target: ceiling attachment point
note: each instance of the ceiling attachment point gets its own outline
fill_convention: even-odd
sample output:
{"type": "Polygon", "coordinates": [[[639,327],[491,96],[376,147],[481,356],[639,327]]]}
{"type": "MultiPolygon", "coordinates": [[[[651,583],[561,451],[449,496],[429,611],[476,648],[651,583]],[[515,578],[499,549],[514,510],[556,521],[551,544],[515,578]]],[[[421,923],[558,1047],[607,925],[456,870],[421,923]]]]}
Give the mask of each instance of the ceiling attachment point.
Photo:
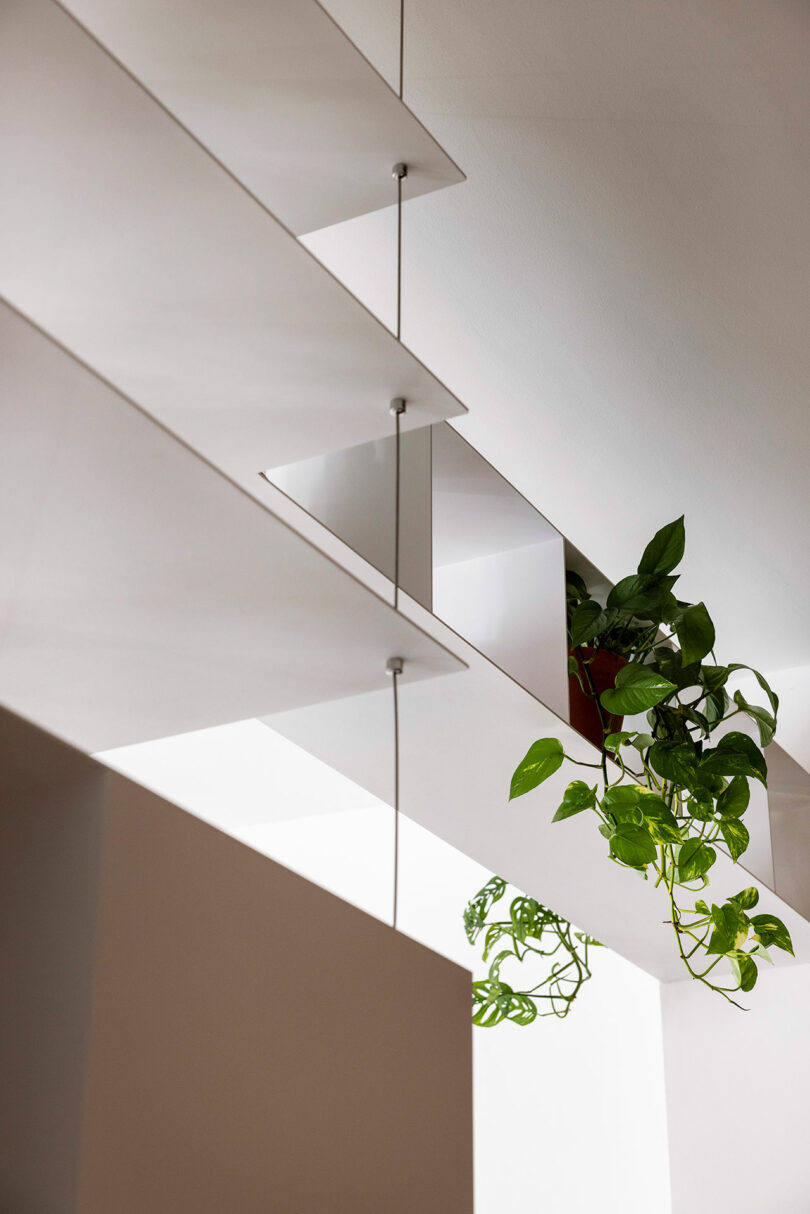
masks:
{"type": "Polygon", "coordinates": [[[400,657],[393,657],[388,659],[386,666],[386,673],[392,676],[402,674],[404,666],[404,659],[400,657]]]}
{"type": "Polygon", "coordinates": [[[399,180],[404,179],[408,174],[408,167],[406,163],[402,162],[398,162],[393,167],[391,171],[392,177],[399,180]]]}
{"type": "Polygon", "coordinates": [[[405,398],[397,397],[391,400],[389,407],[389,412],[393,415],[400,415],[406,412],[406,402],[405,398]]]}

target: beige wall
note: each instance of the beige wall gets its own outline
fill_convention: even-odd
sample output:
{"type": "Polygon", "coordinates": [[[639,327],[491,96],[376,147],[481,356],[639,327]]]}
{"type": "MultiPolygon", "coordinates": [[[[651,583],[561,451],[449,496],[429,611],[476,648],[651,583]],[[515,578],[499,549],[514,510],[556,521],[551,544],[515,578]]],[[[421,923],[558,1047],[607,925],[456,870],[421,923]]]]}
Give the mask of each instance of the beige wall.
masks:
{"type": "Polygon", "coordinates": [[[15,1214],[72,1214],[76,1211],[83,1109],[89,1045],[93,938],[97,897],[103,769],[0,709],[0,1210],[15,1214]]]}
{"type": "Polygon", "coordinates": [[[468,973],[143,789],[83,758],[72,773],[74,794],[43,800],[36,813],[15,796],[2,814],[25,841],[16,849],[30,858],[25,879],[10,882],[5,919],[18,923],[15,940],[4,946],[5,990],[42,955],[36,983],[23,983],[10,1008],[3,1045],[18,1056],[19,1083],[0,1092],[4,1118],[15,1124],[23,1092],[34,1115],[59,1095],[49,1132],[27,1119],[34,1136],[26,1157],[7,1160],[4,1183],[17,1213],[177,1214],[181,1211],[299,1214],[472,1212],[472,1095],[468,973]],[[79,1048],[88,1023],[88,942],[95,939],[90,1055],[79,1048]],[[104,789],[100,836],[93,799],[79,805],[88,771],[104,789]],[[50,1172],[52,1200],[36,1190],[37,1167],[50,1172]],[[32,1073],[42,1042],[60,1055],[32,1073]],[[79,1128],[83,1119],[79,1197],[74,1197],[79,1128]],[[71,946],[66,966],[55,963],[65,941],[71,946]],[[50,1148],[54,1137],[63,1142],[61,1165],[50,1148]],[[98,896],[96,925],[84,910],[98,896]],[[70,848],[57,830],[69,824],[70,848]],[[56,1033],[49,1008],[60,1008],[56,1033]]]}

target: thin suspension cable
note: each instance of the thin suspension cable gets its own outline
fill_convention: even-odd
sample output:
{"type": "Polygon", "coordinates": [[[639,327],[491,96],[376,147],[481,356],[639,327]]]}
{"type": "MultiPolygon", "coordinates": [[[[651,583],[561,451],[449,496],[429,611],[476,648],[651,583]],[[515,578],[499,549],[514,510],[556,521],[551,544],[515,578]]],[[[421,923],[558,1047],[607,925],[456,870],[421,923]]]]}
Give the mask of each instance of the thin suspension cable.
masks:
{"type": "Polygon", "coordinates": [[[402,210],[402,182],[409,172],[406,163],[400,162],[393,166],[392,175],[397,181],[397,228],[396,251],[396,339],[401,341],[402,301],[402,267],[403,263],[402,248],[403,215],[402,210]]]}
{"type": "Polygon", "coordinates": [[[397,282],[396,286],[397,302],[396,336],[397,340],[401,340],[402,298],[402,176],[398,176],[397,181],[397,282]]]}
{"type": "Polygon", "coordinates": [[[394,771],[393,807],[394,811],[393,887],[392,927],[396,930],[398,918],[399,880],[399,724],[398,701],[398,678],[402,673],[405,661],[399,657],[392,657],[387,662],[386,671],[392,677],[393,693],[393,727],[394,771]]]}
{"type": "Polygon", "coordinates": [[[399,725],[398,702],[398,683],[399,671],[395,670],[392,675],[393,693],[394,741],[394,833],[393,882],[393,907],[392,924],[395,931],[397,927],[398,911],[399,877],[399,725]]]}
{"type": "Polygon", "coordinates": [[[394,577],[393,604],[394,610],[398,609],[400,574],[400,541],[401,519],[401,418],[404,411],[404,400],[401,408],[396,407],[394,412],[395,422],[395,451],[394,524],[394,577]]]}

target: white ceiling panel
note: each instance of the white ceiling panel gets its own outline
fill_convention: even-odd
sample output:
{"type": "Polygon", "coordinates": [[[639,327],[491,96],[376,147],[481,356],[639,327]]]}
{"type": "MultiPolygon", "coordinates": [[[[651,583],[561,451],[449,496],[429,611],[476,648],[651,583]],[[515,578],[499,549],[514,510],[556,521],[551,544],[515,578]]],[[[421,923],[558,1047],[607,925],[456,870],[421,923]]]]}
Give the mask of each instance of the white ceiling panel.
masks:
{"type": "Polygon", "coordinates": [[[210,726],[316,701],[390,686],[384,663],[394,654],[406,657],[406,680],[455,672],[464,664],[250,497],[5,305],[0,310],[0,693],[3,704],[80,747],[93,751],[210,726]]]}

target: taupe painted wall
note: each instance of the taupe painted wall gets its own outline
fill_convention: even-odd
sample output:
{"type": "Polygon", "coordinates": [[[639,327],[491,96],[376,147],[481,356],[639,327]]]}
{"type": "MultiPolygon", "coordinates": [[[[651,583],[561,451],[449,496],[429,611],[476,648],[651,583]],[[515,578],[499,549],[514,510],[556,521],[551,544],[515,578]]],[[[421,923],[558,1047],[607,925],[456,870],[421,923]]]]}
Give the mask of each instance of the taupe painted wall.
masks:
{"type": "MultiPolygon", "coordinates": [[[[18,786],[4,799],[2,845],[10,863],[3,919],[14,928],[3,941],[4,989],[19,991],[7,1004],[0,1058],[17,1060],[17,1084],[0,1088],[3,1121],[20,1126],[10,1139],[30,1138],[27,1151],[4,1159],[0,1208],[14,1195],[14,1214],[145,1214],[224,1214],[300,1214],[449,1214],[472,1211],[472,1095],[468,973],[143,789],[87,760],[36,734],[60,769],[59,777],[22,797],[18,786]],[[51,1117],[42,1125],[38,1116],[53,1105],[51,1117]],[[92,993],[87,984],[92,946],[92,993]]],[[[18,721],[0,716],[1,749],[18,721]]]]}
{"type": "Polygon", "coordinates": [[[73,1214],[77,1210],[83,1112],[88,1061],[92,992],[92,957],[97,904],[104,769],[0,709],[0,1209],[6,1214],[73,1214]]]}

